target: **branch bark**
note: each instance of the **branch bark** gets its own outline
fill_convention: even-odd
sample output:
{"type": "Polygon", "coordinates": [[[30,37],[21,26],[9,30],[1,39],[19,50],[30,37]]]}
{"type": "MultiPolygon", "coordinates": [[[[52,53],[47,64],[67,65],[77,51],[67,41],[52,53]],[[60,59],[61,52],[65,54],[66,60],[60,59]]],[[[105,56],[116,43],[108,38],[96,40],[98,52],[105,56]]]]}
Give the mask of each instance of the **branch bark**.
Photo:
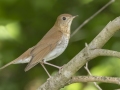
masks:
{"type": "Polygon", "coordinates": [[[73,77],[69,80],[68,84],[76,83],[85,82],[99,82],[108,83],[112,83],[120,85],[120,78],[116,77],[111,77],[97,76],[75,76],[73,77]]]}
{"type": "Polygon", "coordinates": [[[66,85],[66,83],[68,83],[71,77],[84,65],[85,65],[85,63],[98,56],[100,56],[100,54],[95,54],[94,50],[97,49],[98,49],[102,48],[105,44],[115,33],[117,31],[120,29],[120,17],[117,17],[117,18],[107,24],[105,28],[94,38],[88,46],[89,47],[86,47],[82,50],[71,60],[65,65],[64,64],[63,68],[59,71],[60,72],[48,79],[44,84],[40,86],[37,90],[58,90],[66,85]]]}

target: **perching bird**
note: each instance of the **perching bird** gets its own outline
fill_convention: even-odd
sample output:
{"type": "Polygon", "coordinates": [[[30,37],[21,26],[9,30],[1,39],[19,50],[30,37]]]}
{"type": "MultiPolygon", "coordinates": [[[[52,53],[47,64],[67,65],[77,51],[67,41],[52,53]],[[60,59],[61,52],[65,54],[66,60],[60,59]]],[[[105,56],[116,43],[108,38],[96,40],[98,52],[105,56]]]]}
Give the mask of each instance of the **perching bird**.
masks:
{"type": "Polygon", "coordinates": [[[76,16],[73,16],[69,14],[62,14],[60,15],[59,15],[54,25],[38,43],[34,46],[30,48],[26,51],[20,56],[18,58],[14,60],[2,67],[0,69],[2,69],[12,64],[28,63],[27,68],[26,66],[25,71],[27,71],[39,63],[41,64],[47,73],[50,78],[50,75],[44,65],[45,64],[47,64],[54,67],[59,68],[61,67],[48,63],[47,61],[49,61],[57,57],[61,54],[63,53],[63,52],[66,48],[68,44],[70,37],[70,29],[72,21],[76,16]]]}

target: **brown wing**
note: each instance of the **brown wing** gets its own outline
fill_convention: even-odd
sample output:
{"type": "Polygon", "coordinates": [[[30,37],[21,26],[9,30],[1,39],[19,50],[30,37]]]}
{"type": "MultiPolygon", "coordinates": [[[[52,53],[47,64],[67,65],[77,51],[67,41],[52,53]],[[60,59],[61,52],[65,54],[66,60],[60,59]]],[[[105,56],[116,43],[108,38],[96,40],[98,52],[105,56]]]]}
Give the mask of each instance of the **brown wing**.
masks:
{"type": "Polygon", "coordinates": [[[58,44],[56,43],[53,44],[45,48],[39,52],[34,56],[33,57],[32,59],[25,69],[25,71],[27,71],[33,67],[37,64],[42,60],[43,60],[43,59],[50,51],[54,49],[54,47],[58,44]]]}
{"type": "Polygon", "coordinates": [[[25,69],[25,71],[27,71],[33,67],[37,64],[42,60],[43,60],[44,57],[54,49],[61,38],[62,36],[62,32],[55,30],[57,31],[51,32],[50,33],[50,34],[47,33],[40,42],[36,45],[34,49],[31,53],[32,56],[33,54],[33,58],[32,59],[25,69]]]}

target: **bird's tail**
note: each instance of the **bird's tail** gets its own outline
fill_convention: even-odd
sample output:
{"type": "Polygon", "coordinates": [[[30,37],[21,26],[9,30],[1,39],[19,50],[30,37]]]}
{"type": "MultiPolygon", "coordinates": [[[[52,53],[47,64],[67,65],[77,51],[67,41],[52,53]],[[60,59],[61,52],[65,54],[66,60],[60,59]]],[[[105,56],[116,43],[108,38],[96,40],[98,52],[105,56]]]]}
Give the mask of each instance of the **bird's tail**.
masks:
{"type": "Polygon", "coordinates": [[[29,61],[32,57],[30,57],[30,55],[31,51],[35,48],[33,47],[31,48],[30,48],[17,58],[16,59],[12,61],[0,68],[0,70],[3,69],[8,66],[12,64],[24,63],[28,63],[29,61]],[[24,59],[25,59],[25,60],[24,61],[24,59]],[[20,60],[20,61],[19,62],[19,60],[20,60]]]}
{"type": "Polygon", "coordinates": [[[0,68],[0,70],[1,70],[12,64],[14,64],[14,60],[5,65],[0,68]]]}

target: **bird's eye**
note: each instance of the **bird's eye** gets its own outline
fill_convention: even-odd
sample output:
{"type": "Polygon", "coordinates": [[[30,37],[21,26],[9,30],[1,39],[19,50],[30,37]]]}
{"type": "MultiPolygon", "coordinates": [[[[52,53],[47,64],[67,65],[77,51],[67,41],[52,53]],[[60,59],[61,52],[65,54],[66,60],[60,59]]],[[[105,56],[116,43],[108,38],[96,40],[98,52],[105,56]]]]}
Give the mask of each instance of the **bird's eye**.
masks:
{"type": "Polygon", "coordinates": [[[64,20],[66,20],[66,17],[61,18],[64,20]]]}

